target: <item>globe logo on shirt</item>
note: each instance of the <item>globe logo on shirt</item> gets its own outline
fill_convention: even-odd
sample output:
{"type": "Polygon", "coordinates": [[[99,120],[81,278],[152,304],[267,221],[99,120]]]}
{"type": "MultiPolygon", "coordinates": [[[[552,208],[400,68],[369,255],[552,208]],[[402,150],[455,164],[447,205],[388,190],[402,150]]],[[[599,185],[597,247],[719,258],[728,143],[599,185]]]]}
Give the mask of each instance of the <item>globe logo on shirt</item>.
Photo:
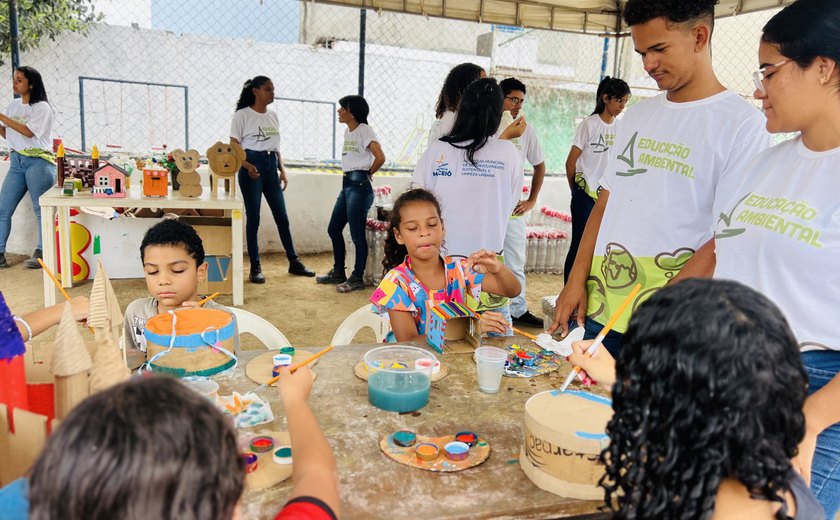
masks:
{"type": "Polygon", "coordinates": [[[638,275],[638,270],[636,261],[626,248],[620,244],[616,243],[610,243],[606,246],[604,258],[601,267],[601,273],[605,280],[608,288],[613,289],[618,289],[627,287],[636,282],[638,275]]]}

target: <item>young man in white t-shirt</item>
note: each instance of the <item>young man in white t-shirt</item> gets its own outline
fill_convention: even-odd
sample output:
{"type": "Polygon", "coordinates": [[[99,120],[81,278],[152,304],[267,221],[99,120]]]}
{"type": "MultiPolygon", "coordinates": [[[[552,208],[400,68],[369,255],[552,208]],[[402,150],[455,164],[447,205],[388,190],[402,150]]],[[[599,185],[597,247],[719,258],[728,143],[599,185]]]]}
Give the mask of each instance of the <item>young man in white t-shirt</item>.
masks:
{"type": "Polygon", "coordinates": [[[603,343],[613,354],[617,353],[632,310],[677,274],[698,248],[711,238],[711,226],[726,192],[752,157],[772,143],[760,112],[719,82],[712,67],[710,47],[716,0],[690,0],[666,3],[653,0],[629,0],[623,15],[630,28],[636,52],[641,55],[645,69],[665,93],[632,106],[622,120],[601,182],[602,190],[591,214],[569,280],[557,300],[555,318],[549,332],[560,328],[567,334],[569,317],[576,315],[578,325],[587,327],[585,338],[594,338],[637,283],[643,287],[603,343]]]}
{"type": "MultiPolygon", "coordinates": [[[[543,183],[545,172],[545,158],[538,139],[532,125],[528,125],[521,136],[510,140],[520,152],[523,162],[527,161],[534,169],[528,199],[519,201],[509,219],[504,242],[504,251],[505,263],[519,280],[522,287],[520,294],[510,300],[510,310],[514,324],[525,326],[543,328],[543,321],[528,310],[525,298],[526,226],[524,215],[534,207],[543,183]]],[[[526,87],[521,81],[511,77],[500,82],[504,97],[503,110],[509,112],[513,120],[518,117],[525,101],[526,87]]]]}

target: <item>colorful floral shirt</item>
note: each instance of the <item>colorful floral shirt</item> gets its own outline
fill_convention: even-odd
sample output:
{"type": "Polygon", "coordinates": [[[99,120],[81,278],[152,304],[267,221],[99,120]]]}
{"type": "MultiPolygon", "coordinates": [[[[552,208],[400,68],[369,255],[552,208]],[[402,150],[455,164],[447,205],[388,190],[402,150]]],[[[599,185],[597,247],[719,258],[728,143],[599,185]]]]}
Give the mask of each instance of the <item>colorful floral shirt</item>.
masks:
{"type": "Polygon", "coordinates": [[[467,266],[466,258],[443,257],[448,285],[443,290],[430,290],[421,283],[411,269],[409,256],[403,263],[389,271],[382,280],[370,299],[377,313],[385,314],[390,310],[411,312],[420,335],[425,334],[426,320],[432,306],[441,302],[454,302],[465,303],[468,294],[478,300],[484,275],[467,266]]]}

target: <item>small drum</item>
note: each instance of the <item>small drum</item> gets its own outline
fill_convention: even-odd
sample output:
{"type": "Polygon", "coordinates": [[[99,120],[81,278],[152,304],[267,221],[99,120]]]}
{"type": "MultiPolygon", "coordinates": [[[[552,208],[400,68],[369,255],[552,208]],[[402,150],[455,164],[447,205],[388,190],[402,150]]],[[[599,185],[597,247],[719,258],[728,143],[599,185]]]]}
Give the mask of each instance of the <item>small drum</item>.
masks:
{"type": "Polygon", "coordinates": [[[591,500],[604,500],[604,491],[597,484],[604,473],[604,466],[600,459],[600,453],[608,444],[606,426],[613,414],[610,399],[589,392],[575,391],[560,392],[555,390],[536,394],[527,401],[525,407],[525,437],[520,456],[520,465],[528,477],[540,488],[564,497],[591,500]]]}
{"type": "Polygon", "coordinates": [[[236,358],[234,354],[234,341],[236,330],[232,315],[222,310],[197,308],[177,310],[159,314],[146,322],[144,333],[147,345],[147,358],[149,366],[152,370],[168,373],[179,377],[192,376],[211,376],[236,365],[236,358]]]}

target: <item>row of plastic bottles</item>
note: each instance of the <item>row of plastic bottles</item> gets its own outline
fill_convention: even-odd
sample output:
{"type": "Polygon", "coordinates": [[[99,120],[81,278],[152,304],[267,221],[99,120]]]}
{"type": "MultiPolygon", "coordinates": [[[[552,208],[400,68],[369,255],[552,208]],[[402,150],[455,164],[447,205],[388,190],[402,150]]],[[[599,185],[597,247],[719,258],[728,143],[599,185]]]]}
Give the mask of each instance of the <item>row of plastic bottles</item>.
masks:
{"type": "Polygon", "coordinates": [[[565,230],[544,226],[527,226],[526,231],[526,260],[525,271],[542,274],[562,274],[566,257],[569,249],[569,235],[565,230]]]}
{"type": "Polygon", "coordinates": [[[554,209],[546,206],[541,206],[538,211],[532,210],[529,214],[529,219],[528,224],[532,226],[544,226],[550,228],[555,228],[564,232],[571,237],[571,224],[572,218],[569,213],[554,209]]]}

